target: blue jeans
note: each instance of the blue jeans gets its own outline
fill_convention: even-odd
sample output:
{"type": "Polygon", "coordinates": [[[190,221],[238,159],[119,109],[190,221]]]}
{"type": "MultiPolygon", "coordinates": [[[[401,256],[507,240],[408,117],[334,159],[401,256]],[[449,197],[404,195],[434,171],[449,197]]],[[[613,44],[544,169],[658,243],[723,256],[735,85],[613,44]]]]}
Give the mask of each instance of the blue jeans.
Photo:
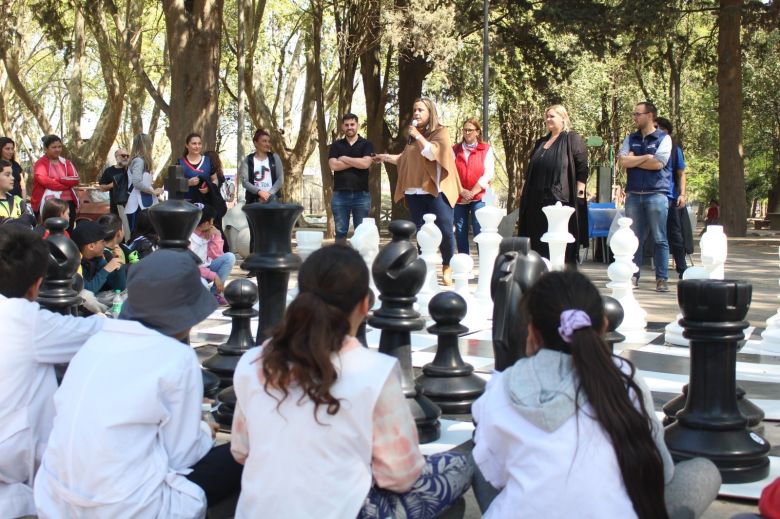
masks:
{"type": "MultiPolygon", "coordinates": [[[[634,257],[634,262],[641,267],[643,255],[643,245],[647,232],[651,233],[655,242],[654,260],[655,264],[655,274],[656,280],[668,278],[669,247],[667,237],[668,199],[665,193],[652,193],[646,194],[628,193],[625,208],[626,216],[632,219],[631,228],[639,240],[639,246],[634,257]]],[[[633,275],[639,278],[639,271],[633,275]]]]}
{"type": "Polygon", "coordinates": [[[480,233],[481,229],[480,225],[476,217],[476,211],[485,206],[484,202],[480,200],[471,202],[467,204],[456,204],[454,211],[455,235],[457,247],[459,253],[469,254],[469,249],[468,230],[469,220],[470,218],[473,234],[474,238],[480,233]]]}
{"type": "Polygon", "coordinates": [[[358,227],[362,221],[368,214],[370,210],[371,202],[370,193],[367,191],[334,191],[331,203],[335,226],[336,240],[342,240],[346,238],[349,227],[351,213],[353,221],[353,229],[358,227]]]}
{"type": "MultiPolygon", "coordinates": [[[[235,263],[235,254],[228,252],[220,256],[212,260],[212,261],[208,267],[211,271],[216,273],[223,282],[226,283],[228,278],[235,263]]],[[[216,293],[216,286],[212,284],[211,291],[212,293],[216,293]]]]}
{"type": "Polygon", "coordinates": [[[454,251],[454,245],[453,222],[454,212],[447,199],[443,193],[439,193],[436,197],[427,194],[423,195],[405,195],[405,199],[410,212],[410,216],[418,231],[424,223],[423,215],[430,213],[436,216],[435,222],[442,234],[442,240],[440,246],[440,250],[444,266],[448,266],[453,255],[454,251]]]}

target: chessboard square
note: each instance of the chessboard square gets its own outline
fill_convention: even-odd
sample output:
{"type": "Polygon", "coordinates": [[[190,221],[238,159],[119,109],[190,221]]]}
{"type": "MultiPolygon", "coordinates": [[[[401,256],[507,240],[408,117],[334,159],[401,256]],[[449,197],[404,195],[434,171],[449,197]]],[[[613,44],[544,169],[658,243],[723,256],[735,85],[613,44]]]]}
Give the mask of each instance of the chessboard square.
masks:
{"type": "Polygon", "coordinates": [[[420,444],[420,450],[426,456],[450,450],[471,440],[473,435],[474,427],[472,422],[459,421],[443,419],[440,419],[441,436],[437,441],[424,444],[420,444]]]}
{"type": "Polygon", "coordinates": [[[719,496],[726,497],[748,499],[759,500],[762,490],[780,476],[780,458],[773,456],[769,456],[770,466],[769,475],[765,478],[759,481],[749,483],[735,484],[722,484],[719,491],[719,496]]]}

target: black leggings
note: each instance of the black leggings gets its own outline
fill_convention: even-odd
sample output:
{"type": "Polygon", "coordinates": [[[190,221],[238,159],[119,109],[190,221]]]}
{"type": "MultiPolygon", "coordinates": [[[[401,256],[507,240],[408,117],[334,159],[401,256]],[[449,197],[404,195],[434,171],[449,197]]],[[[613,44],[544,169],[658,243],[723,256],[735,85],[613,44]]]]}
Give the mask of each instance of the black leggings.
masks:
{"type": "Polygon", "coordinates": [[[227,498],[237,494],[240,490],[243,465],[236,462],[230,451],[230,442],[213,448],[191,468],[192,472],[186,476],[189,480],[201,487],[205,492],[209,508],[227,498]]]}

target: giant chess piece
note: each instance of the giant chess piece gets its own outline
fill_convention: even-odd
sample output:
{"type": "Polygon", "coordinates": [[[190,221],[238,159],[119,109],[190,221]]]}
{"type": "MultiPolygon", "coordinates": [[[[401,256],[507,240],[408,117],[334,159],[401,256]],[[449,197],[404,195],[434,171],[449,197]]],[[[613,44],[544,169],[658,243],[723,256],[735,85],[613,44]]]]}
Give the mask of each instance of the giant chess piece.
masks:
{"type": "Polygon", "coordinates": [[[426,278],[422,288],[417,295],[417,301],[420,313],[424,316],[428,316],[428,306],[433,297],[441,291],[437,279],[437,274],[438,266],[442,264],[442,259],[439,253],[439,246],[442,240],[442,234],[439,228],[435,223],[436,217],[434,214],[424,214],[423,218],[425,222],[417,233],[417,242],[420,248],[420,256],[426,264],[426,278]]]}
{"type": "Polygon", "coordinates": [[[191,236],[198,224],[200,219],[201,211],[198,207],[188,201],[175,199],[152,206],[149,210],[149,218],[159,238],[159,248],[187,250],[189,246],[191,236]]]}
{"type": "MultiPolygon", "coordinates": [[[[307,257],[315,251],[322,247],[322,243],[324,236],[323,231],[316,231],[301,230],[296,231],[297,251],[300,258],[301,262],[305,261],[307,257]]],[[[288,290],[287,302],[288,306],[292,301],[298,295],[299,291],[297,284],[293,288],[288,290]]]]}
{"type": "Polygon", "coordinates": [[[418,256],[416,246],[409,240],[415,231],[414,223],[404,220],[392,221],[389,228],[393,240],[378,253],[372,267],[373,277],[379,290],[380,308],[374,311],[368,322],[372,327],[381,330],[379,351],[392,356],[398,359],[402,375],[402,387],[418,429],[418,434],[421,444],[437,440],[440,435],[439,417],[442,411],[424,395],[421,388],[415,384],[411,356],[411,331],[422,330],[426,323],[414,309],[415,296],[425,282],[426,270],[425,262],[418,256]]]}
{"type": "Polygon", "coordinates": [[[501,371],[512,365],[520,358],[525,356],[525,347],[527,335],[527,322],[520,308],[520,303],[523,295],[548,269],[542,257],[530,248],[530,240],[526,238],[505,238],[501,244],[500,254],[496,260],[491,286],[494,301],[493,324],[494,370],[501,371]]]}
{"type": "Polygon", "coordinates": [[[615,260],[608,268],[608,275],[611,281],[606,286],[612,290],[611,297],[615,298],[623,308],[624,318],[617,331],[625,336],[627,342],[632,343],[643,342],[645,333],[647,312],[640,306],[633,293],[632,276],[640,269],[633,263],[633,257],[639,245],[639,241],[630,227],[632,220],[624,217],[618,220],[619,230],[615,232],[609,244],[614,256],[615,260]]]}
{"type": "Polygon", "coordinates": [[[624,319],[624,312],[622,307],[616,299],[610,296],[602,296],[605,316],[607,320],[607,331],[604,336],[604,338],[613,353],[615,344],[620,343],[626,339],[623,335],[616,331],[624,319]]]}
{"type": "MultiPolygon", "coordinates": [[[[160,240],[160,248],[177,250],[189,254],[188,248],[191,236],[198,224],[201,214],[201,210],[193,204],[187,201],[179,199],[173,199],[155,205],[149,209],[149,218],[160,240]]],[[[219,389],[220,383],[219,377],[205,370],[202,370],[204,396],[213,397],[219,389]]],[[[172,171],[169,167],[169,176],[172,171]]]]}
{"type": "Polygon", "coordinates": [[[744,320],[751,300],[752,286],[747,282],[715,280],[684,280],[678,286],[678,298],[684,317],[681,323],[690,342],[690,374],[688,396],[684,409],[677,414],[675,423],[666,428],[665,441],[676,462],[700,456],[710,458],[719,469],[724,483],[746,483],[763,479],[769,475],[769,444],[763,437],[748,429],[746,418],[738,410],[736,388],[736,357],[739,341],[744,339],[744,330],[750,324],[744,320]]]}
{"type": "Polygon", "coordinates": [[[297,269],[301,263],[300,256],[292,252],[292,230],[297,219],[303,211],[303,207],[297,204],[285,204],[272,202],[247,204],[242,208],[248,218],[254,239],[254,251],[242,264],[241,268],[257,274],[260,309],[260,316],[256,337],[256,344],[260,344],[270,336],[270,330],[281,321],[286,307],[286,301],[290,272],[297,269]]]}
{"type": "Polygon", "coordinates": [[[474,373],[474,367],[463,361],[458,345],[458,337],[469,330],[459,322],[466,316],[467,307],[465,300],[455,292],[441,292],[430,299],[429,312],[436,324],[426,328],[430,333],[438,336],[438,344],[434,361],[422,367],[423,375],[417,378],[417,383],[423,388],[423,392],[446,414],[463,414],[470,413],[472,404],[484,391],[486,382],[474,373]]]}
{"type": "MultiPolygon", "coordinates": [[[[724,279],[725,273],[725,264],[727,256],[727,238],[723,231],[723,227],[718,225],[709,225],[700,240],[700,246],[701,266],[694,266],[687,268],[683,275],[683,279],[724,279]]],[[[683,314],[678,314],[675,319],[665,327],[665,342],[674,345],[688,347],[688,340],[683,337],[683,328],[678,324],[683,314]]]]}
{"type": "Polygon", "coordinates": [[[473,278],[473,272],[474,262],[470,254],[463,254],[459,253],[453,255],[450,262],[452,270],[452,277],[454,285],[453,290],[465,300],[467,309],[466,317],[460,322],[470,330],[475,331],[490,325],[489,321],[492,320],[492,311],[488,312],[489,308],[486,308],[477,301],[469,284],[469,280],[473,278]]]}
{"type": "Polygon", "coordinates": [[[78,291],[74,289],[74,279],[80,263],[80,253],[77,245],[63,233],[68,226],[67,220],[60,218],[48,218],[44,224],[50,234],[45,241],[49,249],[49,255],[47,271],[40,289],[37,301],[41,306],[51,311],[67,315],[75,315],[78,307],[82,301],[78,291]]]}
{"type": "MultiPolygon", "coordinates": [[[[369,270],[369,281],[371,290],[375,293],[378,293],[371,271],[374,259],[379,252],[380,236],[379,231],[374,218],[365,217],[362,221],[356,228],[350,241],[351,246],[358,251],[361,256],[364,260],[369,270]]],[[[374,302],[378,303],[378,299],[374,302]]]]}
{"type": "Polygon", "coordinates": [[[490,202],[489,192],[483,199],[487,204],[475,212],[476,217],[481,227],[480,233],[473,240],[478,244],[479,254],[479,275],[475,297],[487,315],[491,315],[493,311],[493,301],[491,297],[491,283],[495,262],[499,252],[502,238],[498,231],[498,226],[506,214],[505,210],[494,206],[490,202]]]}
{"type": "MultiPolygon", "coordinates": [[[[761,336],[761,340],[756,347],[760,350],[762,354],[775,355],[780,355],[780,308],[778,311],[766,321],[766,327],[761,336]]],[[[778,251],[780,254],[780,247],[778,247],[778,251]]],[[[780,299],[780,294],[777,298],[780,299]]]]}
{"type": "Polygon", "coordinates": [[[547,243],[549,248],[550,271],[562,271],[565,267],[565,254],[567,244],[575,242],[575,237],[568,231],[570,218],[575,211],[574,207],[562,205],[560,201],[555,204],[547,206],[542,209],[548,221],[548,231],[541,236],[541,241],[547,243]]]}
{"type": "Polygon", "coordinates": [[[233,375],[241,355],[254,346],[255,342],[251,329],[251,319],[259,314],[253,307],[258,298],[256,288],[250,280],[244,278],[231,281],[225,288],[224,296],[230,306],[222,314],[231,318],[232,322],[230,334],[226,342],[217,347],[217,353],[203,362],[203,367],[216,375],[220,378],[220,387],[224,388],[232,385],[233,375]]]}

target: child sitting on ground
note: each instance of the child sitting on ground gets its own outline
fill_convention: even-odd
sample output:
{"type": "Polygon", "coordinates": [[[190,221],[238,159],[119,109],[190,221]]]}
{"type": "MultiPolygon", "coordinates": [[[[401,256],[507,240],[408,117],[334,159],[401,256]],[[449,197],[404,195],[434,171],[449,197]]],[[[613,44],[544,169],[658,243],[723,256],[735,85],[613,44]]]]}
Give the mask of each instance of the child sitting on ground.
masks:
{"type": "Polygon", "coordinates": [[[148,210],[146,209],[136,212],[135,228],[132,233],[129,244],[130,250],[130,257],[136,256],[139,261],[158,249],[159,245],[159,239],[149,217],[148,210]]]}
{"type": "Polygon", "coordinates": [[[86,319],[61,315],[41,308],[35,301],[49,263],[49,250],[46,244],[35,232],[13,225],[0,226],[0,327],[3,337],[0,341],[0,379],[4,381],[0,389],[0,507],[0,517],[18,517],[36,514],[33,499],[33,479],[48,441],[54,418],[53,396],[57,388],[54,365],[68,362],[87,339],[105,326],[112,327],[114,322],[98,317],[86,319]]]}
{"type": "Polygon", "coordinates": [[[716,497],[722,480],[715,464],[699,457],[674,465],[664,441],[663,429],[655,414],[652,396],[631,362],[613,354],[602,337],[606,327],[602,298],[593,284],[581,273],[569,271],[545,274],[523,296],[523,311],[527,312],[528,332],[525,356],[503,372],[494,374],[483,396],[472,407],[473,418],[477,425],[473,457],[479,471],[475,476],[475,495],[486,518],[589,517],[631,517],[652,518],[699,517],[716,497]],[[481,478],[500,491],[497,496],[481,478]]]}
{"type": "Polygon", "coordinates": [[[357,251],[347,246],[338,245],[316,250],[301,266],[298,277],[299,293],[269,340],[243,355],[234,374],[234,387],[237,399],[231,436],[233,456],[245,466],[236,518],[257,517],[260,510],[266,519],[316,517],[321,519],[406,517],[421,519],[436,517],[468,490],[472,469],[464,454],[452,452],[439,453],[425,460],[419,449],[416,426],[402,390],[397,360],[362,347],[354,335],[369,310],[368,268],[357,251]]]}
{"type": "Polygon", "coordinates": [[[211,291],[221,306],[227,304],[222,294],[224,285],[235,263],[235,255],[230,252],[223,252],[224,241],[219,230],[214,226],[215,212],[211,206],[203,205],[200,222],[190,239],[190,248],[201,260],[200,270],[202,278],[212,283],[211,291]]]}
{"type": "Polygon", "coordinates": [[[103,229],[105,233],[104,256],[106,261],[110,261],[113,257],[121,258],[126,265],[132,264],[128,257],[131,251],[124,243],[125,235],[122,221],[118,215],[109,213],[98,218],[97,222],[103,229]]]}
{"type": "Polygon", "coordinates": [[[14,187],[14,181],[11,162],[0,159],[0,222],[11,220],[25,224],[28,228],[32,228],[35,222],[34,217],[30,214],[26,204],[20,196],[9,193],[14,187]]]}
{"type": "Polygon", "coordinates": [[[126,285],[126,266],[122,254],[113,255],[108,261],[104,255],[105,241],[106,234],[104,230],[98,223],[90,221],[83,221],[76,226],[71,237],[78,247],[82,256],[81,265],[82,275],[84,279],[84,288],[95,294],[101,300],[102,292],[111,292],[104,297],[112,297],[115,290],[125,291],[126,285]]]}
{"type": "MultiPolygon", "coordinates": [[[[49,231],[44,226],[45,221],[50,218],[59,217],[69,221],[70,219],[70,208],[67,201],[56,198],[50,198],[44,202],[40,212],[40,221],[34,230],[45,240],[49,235],[49,231]]],[[[67,237],[71,237],[69,233],[66,229],[64,233],[67,237]]]]}

